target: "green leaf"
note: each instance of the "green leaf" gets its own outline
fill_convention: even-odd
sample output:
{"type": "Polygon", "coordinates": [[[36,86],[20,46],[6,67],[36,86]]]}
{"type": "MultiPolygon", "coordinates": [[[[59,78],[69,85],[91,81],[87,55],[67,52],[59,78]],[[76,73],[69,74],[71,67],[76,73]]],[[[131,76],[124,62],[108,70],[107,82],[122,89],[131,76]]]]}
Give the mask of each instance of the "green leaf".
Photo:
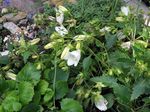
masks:
{"type": "Polygon", "coordinates": [[[32,53],[30,51],[26,51],[21,54],[23,56],[23,60],[25,64],[26,63],[28,59],[31,55],[32,53]]]}
{"type": "Polygon", "coordinates": [[[14,111],[18,111],[21,110],[22,105],[18,102],[14,102],[13,105],[13,109],[14,111]]]}
{"type": "Polygon", "coordinates": [[[113,87],[117,85],[117,79],[115,79],[115,78],[111,76],[103,75],[103,76],[91,78],[91,81],[96,82],[101,82],[105,84],[106,86],[113,87]]]}
{"type": "Polygon", "coordinates": [[[22,106],[20,102],[19,103],[18,93],[16,90],[9,92],[4,100],[3,99],[2,106],[5,111],[3,112],[7,111],[5,112],[10,112],[19,111],[20,110],[22,106]]]}
{"type": "Polygon", "coordinates": [[[107,107],[108,109],[112,107],[114,103],[114,95],[111,93],[105,95],[104,96],[108,102],[107,107]]]}
{"type": "Polygon", "coordinates": [[[0,56],[0,64],[5,64],[5,65],[9,63],[9,57],[7,56],[0,56]]]}
{"type": "Polygon", "coordinates": [[[130,89],[125,86],[119,84],[115,86],[113,86],[113,90],[115,95],[116,96],[118,101],[127,105],[131,103],[130,102],[131,93],[130,89]]]}
{"type": "Polygon", "coordinates": [[[39,103],[41,99],[41,95],[39,91],[40,90],[36,90],[34,93],[34,96],[32,102],[36,104],[40,104],[39,103]]]}
{"type": "Polygon", "coordinates": [[[31,100],[32,102],[32,100],[34,93],[34,88],[32,84],[28,82],[20,82],[18,87],[19,93],[19,100],[24,104],[28,104],[31,100]]]}
{"type": "Polygon", "coordinates": [[[92,60],[91,56],[87,56],[89,57],[84,58],[83,63],[83,69],[86,71],[88,71],[91,64],[92,64],[92,60]]]}
{"type": "Polygon", "coordinates": [[[67,82],[65,81],[57,81],[56,84],[56,92],[55,96],[56,94],[56,99],[60,99],[64,97],[67,93],[69,91],[67,82]]]}
{"type": "Polygon", "coordinates": [[[146,80],[142,79],[144,80],[137,81],[137,83],[135,83],[133,89],[131,97],[131,100],[133,100],[137,99],[140,95],[144,94],[145,90],[147,85],[146,80]]]}
{"type": "Polygon", "coordinates": [[[83,111],[82,107],[78,101],[72,99],[66,98],[67,99],[63,99],[61,102],[61,107],[62,111],[67,112],[83,112],[83,111]]]}
{"type": "Polygon", "coordinates": [[[117,36],[116,35],[112,35],[107,33],[105,36],[106,41],[106,45],[107,49],[108,49],[112,48],[115,44],[117,40],[117,36]]]}
{"type": "Polygon", "coordinates": [[[0,95],[4,93],[8,88],[8,83],[4,80],[0,79],[0,95]]]}
{"type": "Polygon", "coordinates": [[[44,80],[40,80],[40,81],[38,85],[38,90],[40,91],[41,95],[44,95],[48,88],[49,84],[48,82],[44,80]]]}
{"type": "MultiPolygon", "coordinates": [[[[61,81],[59,80],[63,81],[67,81],[69,77],[69,73],[67,73],[60,69],[57,69],[56,72],[57,70],[56,75],[56,81],[61,81]]],[[[51,82],[53,82],[53,81],[55,70],[49,70],[48,68],[44,73],[44,77],[51,82]]]]}
{"type": "Polygon", "coordinates": [[[27,105],[22,109],[22,111],[20,112],[40,112],[40,106],[36,104],[32,103],[31,103],[27,105]]]}
{"type": "Polygon", "coordinates": [[[40,81],[41,73],[41,72],[37,70],[35,66],[31,63],[27,63],[21,70],[18,74],[17,76],[17,80],[20,81],[28,81],[34,84],[35,85],[40,81]]]}
{"type": "Polygon", "coordinates": [[[44,101],[46,103],[52,99],[54,95],[54,91],[52,89],[48,89],[46,93],[45,92],[44,101]]]}

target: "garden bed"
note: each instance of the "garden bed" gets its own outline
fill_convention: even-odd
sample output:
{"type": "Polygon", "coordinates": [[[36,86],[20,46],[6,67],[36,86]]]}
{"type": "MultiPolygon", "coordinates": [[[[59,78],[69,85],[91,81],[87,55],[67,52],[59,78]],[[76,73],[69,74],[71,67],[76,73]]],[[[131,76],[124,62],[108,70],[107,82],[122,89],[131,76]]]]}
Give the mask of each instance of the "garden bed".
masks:
{"type": "Polygon", "coordinates": [[[78,0],[75,4],[65,3],[63,7],[59,5],[55,7],[45,3],[43,12],[31,13],[25,13],[21,11],[8,9],[3,11],[1,14],[1,19],[6,18],[0,24],[2,26],[0,32],[0,103],[0,112],[99,112],[103,111],[110,112],[150,112],[150,57],[150,47],[149,43],[150,35],[150,24],[148,19],[143,17],[143,12],[136,10],[136,14],[132,12],[132,7],[129,7],[120,0],[78,0]],[[17,18],[22,17],[21,20],[17,18]],[[8,17],[8,12],[10,13],[8,17]]]}

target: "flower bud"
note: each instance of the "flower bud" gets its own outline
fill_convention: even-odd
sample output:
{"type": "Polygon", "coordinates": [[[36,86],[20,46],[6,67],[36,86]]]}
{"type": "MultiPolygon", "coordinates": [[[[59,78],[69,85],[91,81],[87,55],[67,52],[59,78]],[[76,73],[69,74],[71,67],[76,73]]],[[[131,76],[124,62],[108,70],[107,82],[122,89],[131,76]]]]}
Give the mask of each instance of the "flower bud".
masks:
{"type": "Polygon", "coordinates": [[[34,59],[38,58],[38,56],[36,55],[32,55],[33,60],[34,59]]]}
{"type": "Polygon", "coordinates": [[[44,49],[48,49],[53,48],[53,47],[56,42],[52,42],[48,43],[48,44],[44,46],[44,49]]]}
{"type": "Polygon", "coordinates": [[[16,80],[16,74],[15,74],[11,72],[7,72],[6,75],[7,77],[13,80],[16,80]]]}
{"type": "Polygon", "coordinates": [[[35,38],[37,39],[34,39],[30,41],[30,45],[33,45],[37,44],[40,40],[40,38],[35,38]]]}
{"type": "Polygon", "coordinates": [[[116,17],[116,21],[121,22],[125,21],[124,20],[123,17],[116,17]]]}
{"type": "Polygon", "coordinates": [[[58,8],[60,10],[65,13],[68,13],[69,12],[68,9],[67,9],[63,6],[59,5],[58,8]]]}
{"type": "Polygon", "coordinates": [[[77,42],[76,47],[76,49],[80,49],[81,47],[81,43],[79,42],[77,42]]]}
{"type": "Polygon", "coordinates": [[[69,47],[65,47],[65,48],[62,53],[61,55],[61,59],[64,59],[65,57],[68,53],[70,49],[69,47]]]}

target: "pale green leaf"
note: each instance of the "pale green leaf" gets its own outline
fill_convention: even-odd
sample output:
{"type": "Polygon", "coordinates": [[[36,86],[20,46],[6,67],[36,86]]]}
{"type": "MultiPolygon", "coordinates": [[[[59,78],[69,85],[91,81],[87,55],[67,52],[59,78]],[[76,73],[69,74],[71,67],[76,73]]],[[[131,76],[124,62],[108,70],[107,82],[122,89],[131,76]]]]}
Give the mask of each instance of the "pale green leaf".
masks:
{"type": "Polygon", "coordinates": [[[22,104],[28,104],[31,100],[32,102],[32,100],[34,93],[34,88],[32,84],[28,82],[20,82],[18,87],[19,93],[19,98],[20,102],[24,103],[22,104]]]}
{"type": "Polygon", "coordinates": [[[72,99],[66,98],[67,99],[63,99],[61,102],[61,109],[65,112],[83,112],[83,111],[82,107],[78,101],[72,99]]]}

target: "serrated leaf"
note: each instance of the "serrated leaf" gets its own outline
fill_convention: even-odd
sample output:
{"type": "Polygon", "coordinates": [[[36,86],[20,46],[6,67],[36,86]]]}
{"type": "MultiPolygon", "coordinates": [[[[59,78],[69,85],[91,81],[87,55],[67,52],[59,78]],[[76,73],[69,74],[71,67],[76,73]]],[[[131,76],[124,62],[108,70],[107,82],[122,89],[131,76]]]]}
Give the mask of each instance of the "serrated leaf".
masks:
{"type": "Polygon", "coordinates": [[[42,96],[43,95],[44,95],[48,88],[49,84],[48,82],[44,80],[40,80],[39,84],[38,85],[38,89],[42,96]]]}
{"type": "Polygon", "coordinates": [[[114,95],[111,93],[107,94],[104,95],[104,96],[108,103],[107,106],[108,109],[112,107],[114,103],[114,95]]]}
{"type": "Polygon", "coordinates": [[[66,98],[67,99],[63,99],[61,102],[61,107],[62,111],[67,112],[83,112],[83,111],[82,107],[78,101],[72,99],[66,98]]]}
{"type": "Polygon", "coordinates": [[[46,93],[45,94],[44,98],[43,99],[45,103],[46,103],[52,99],[54,95],[54,91],[52,89],[48,89],[46,93]]]}
{"type": "Polygon", "coordinates": [[[0,64],[4,64],[5,65],[9,63],[9,57],[7,56],[0,56],[0,64]]]}
{"type": "Polygon", "coordinates": [[[117,84],[119,85],[113,86],[113,90],[115,95],[116,96],[118,101],[124,104],[130,104],[130,102],[131,92],[129,88],[123,85],[117,84]]]}
{"type": "Polygon", "coordinates": [[[64,97],[67,93],[69,91],[67,82],[65,81],[57,81],[56,84],[56,92],[55,96],[56,94],[56,99],[60,99],[64,97]]]}
{"type": "Polygon", "coordinates": [[[40,112],[40,106],[36,104],[32,103],[31,103],[27,105],[22,109],[22,111],[20,112],[40,112]]]}
{"type": "Polygon", "coordinates": [[[32,100],[34,93],[34,88],[32,84],[28,82],[20,82],[18,87],[19,93],[19,98],[20,102],[24,103],[22,104],[28,104],[31,100],[32,102],[32,100]]]}
{"type": "Polygon", "coordinates": [[[22,104],[18,102],[14,102],[13,105],[13,109],[14,111],[18,111],[21,110],[22,105],[20,105],[22,104]]]}
{"type": "Polygon", "coordinates": [[[18,74],[17,76],[17,80],[22,81],[28,81],[34,84],[35,85],[40,81],[41,73],[41,72],[37,70],[35,66],[31,63],[27,63],[21,70],[18,74]]]}
{"type": "Polygon", "coordinates": [[[111,35],[107,33],[105,36],[106,41],[106,45],[107,49],[108,49],[112,48],[115,44],[117,40],[117,36],[115,35],[111,35]]]}
{"type": "MultiPolygon", "coordinates": [[[[62,71],[64,70],[58,69],[55,71],[57,71],[56,74],[56,81],[61,81],[59,80],[63,81],[67,81],[69,77],[69,73],[62,71]]],[[[53,82],[53,81],[55,70],[49,70],[48,68],[44,73],[45,76],[44,77],[51,82],[53,82]]]]}
{"type": "Polygon", "coordinates": [[[90,66],[92,63],[92,61],[91,56],[87,56],[89,57],[84,58],[83,63],[83,69],[86,71],[88,71],[90,66]]]}
{"type": "Polygon", "coordinates": [[[8,93],[5,99],[3,100],[2,105],[2,106],[5,111],[3,112],[7,111],[5,112],[10,112],[19,111],[20,110],[22,106],[20,102],[19,103],[18,93],[15,89],[14,91],[8,92],[8,93]],[[14,105],[15,104],[17,105],[14,105]]]}
{"type": "Polygon", "coordinates": [[[133,88],[132,95],[131,96],[131,100],[135,100],[136,99],[145,92],[146,87],[147,85],[146,80],[142,79],[144,80],[141,80],[136,83],[135,84],[133,88]]]}
{"type": "Polygon", "coordinates": [[[113,77],[105,75],[103,75],[103,76],[91,78],[91,81],[96,82],[101,82],[105,84],[107,86],[112,87],[117,85],[117,79],[116,79],[113,77]]]}
{"type": "Polygon", "coordinates": [[[26,63],[29,57],[30,57],[32,53],[29,51],[25,51],[25,52],[21,54],[23,58],[24,63],[26,63]]]}

